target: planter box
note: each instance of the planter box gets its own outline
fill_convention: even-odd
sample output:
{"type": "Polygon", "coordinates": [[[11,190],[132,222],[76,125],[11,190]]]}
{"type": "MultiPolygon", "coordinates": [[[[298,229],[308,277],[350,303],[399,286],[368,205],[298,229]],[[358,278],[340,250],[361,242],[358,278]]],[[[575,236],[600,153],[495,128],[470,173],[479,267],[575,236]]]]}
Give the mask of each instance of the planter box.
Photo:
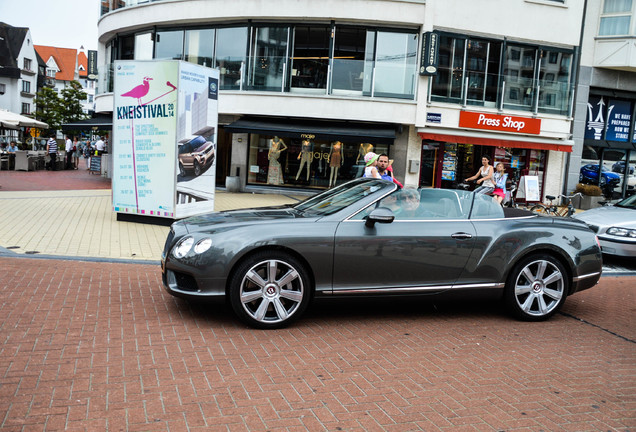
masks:
{"type": "Polygon", "coordinates": [[[576,197],[571,201],[576,209],[586,210],[594,208],[599,207],[599,202],[606,199],[602,196],[590,196],[584,195],[581,197],[576,197]]]}

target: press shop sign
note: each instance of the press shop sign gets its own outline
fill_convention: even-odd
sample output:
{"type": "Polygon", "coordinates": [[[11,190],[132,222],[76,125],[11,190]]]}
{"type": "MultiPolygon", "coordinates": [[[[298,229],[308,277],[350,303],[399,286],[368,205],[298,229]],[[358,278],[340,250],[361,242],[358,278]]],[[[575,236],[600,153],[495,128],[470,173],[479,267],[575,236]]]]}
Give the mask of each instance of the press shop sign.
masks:
{"type": "Polygon", "coordinates": [[[478,129],[501,131],[507,132],[529,134],[540,134],[541,126],[541,119],[496,114],[465,111],[460,111],[459,127],[478,129]]]}

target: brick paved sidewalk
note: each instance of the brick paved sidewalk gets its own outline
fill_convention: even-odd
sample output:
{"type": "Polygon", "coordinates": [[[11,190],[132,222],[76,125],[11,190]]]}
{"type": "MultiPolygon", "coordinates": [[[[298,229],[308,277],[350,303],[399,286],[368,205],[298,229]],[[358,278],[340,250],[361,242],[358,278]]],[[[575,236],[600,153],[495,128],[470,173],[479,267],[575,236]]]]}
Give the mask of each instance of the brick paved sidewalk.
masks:
{"type": "Polygon", "coordinates": [[[96,431],[322,430],[329,431],[616,431],[636,430],[636,372],[635,277],[603,278],[599,286],[569,298],[562,313],[545,323],[525,323],[511,320],[490,304],[473,302],[435,304],[429,301],[351,301],[343,303],[318,303],[293,327],[277,331],[257,331],[242,327],[224,305],[194,307],[163,292],[158,266],[9,258],[0,258],[0,335],[0,430],[5,431],[41,430],[96,431]]]}

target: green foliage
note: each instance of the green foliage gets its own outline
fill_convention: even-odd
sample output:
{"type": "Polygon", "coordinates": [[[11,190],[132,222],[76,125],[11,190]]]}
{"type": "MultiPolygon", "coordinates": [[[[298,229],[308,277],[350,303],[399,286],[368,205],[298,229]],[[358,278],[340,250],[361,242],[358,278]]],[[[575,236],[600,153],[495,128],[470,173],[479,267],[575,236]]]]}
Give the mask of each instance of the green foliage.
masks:
{"type": "Polygon", "coordinates": [[[59,96],[51,87],[43,87],[41,91],[36,94],[36,119],[43,121],[49,124],[50,131],[59,130],[62,124],[77,121],[87,117],[82,111],[82,104],[86,99],[86,94],[82,89],[81,84],[77,81],[71,81],[65,88],[61,90],[59,96]]]}
{"type": "Polygon", "coordinates": [[[86,117],[82,110],[82,104],[86,99],[86,94],[83,90],[80,83],[77,81],[71,81],[68,86],[61,90],[61,109],[62,123],[68,123],[84,119],[86,117]]]}
{"type": "Polygon", "coordinates": [[[60,104],[60,100],[56,92],[51,87],[43,87],[36,95],[36,119],[45,122],[49,125],[50,130],[57,130],[62,122],[61,114],[59,110],[60,104]]]}

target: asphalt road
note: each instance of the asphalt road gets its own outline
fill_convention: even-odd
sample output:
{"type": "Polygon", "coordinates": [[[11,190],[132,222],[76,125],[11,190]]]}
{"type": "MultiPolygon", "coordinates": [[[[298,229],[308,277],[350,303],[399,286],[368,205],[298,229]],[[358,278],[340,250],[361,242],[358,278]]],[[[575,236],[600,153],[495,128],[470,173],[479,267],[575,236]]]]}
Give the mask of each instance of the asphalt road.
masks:
{"type": "Polygon", "coordinates": [[[314,304],[305,316],[290,328],[261,332],[242,326],[225,305],[193,305],[168,295],[161,286],[161,273],[157,265],[0,257],[0,336],[0,431],[53,430],[233,431],[237,430],[406,431],[623,431],[636,430],[636,276],[603,277],[597,286],[568,298],[561,312],[547,322],[529,323],[512,320],[496,302],[405,300],[323,302],[314,304]]]}

